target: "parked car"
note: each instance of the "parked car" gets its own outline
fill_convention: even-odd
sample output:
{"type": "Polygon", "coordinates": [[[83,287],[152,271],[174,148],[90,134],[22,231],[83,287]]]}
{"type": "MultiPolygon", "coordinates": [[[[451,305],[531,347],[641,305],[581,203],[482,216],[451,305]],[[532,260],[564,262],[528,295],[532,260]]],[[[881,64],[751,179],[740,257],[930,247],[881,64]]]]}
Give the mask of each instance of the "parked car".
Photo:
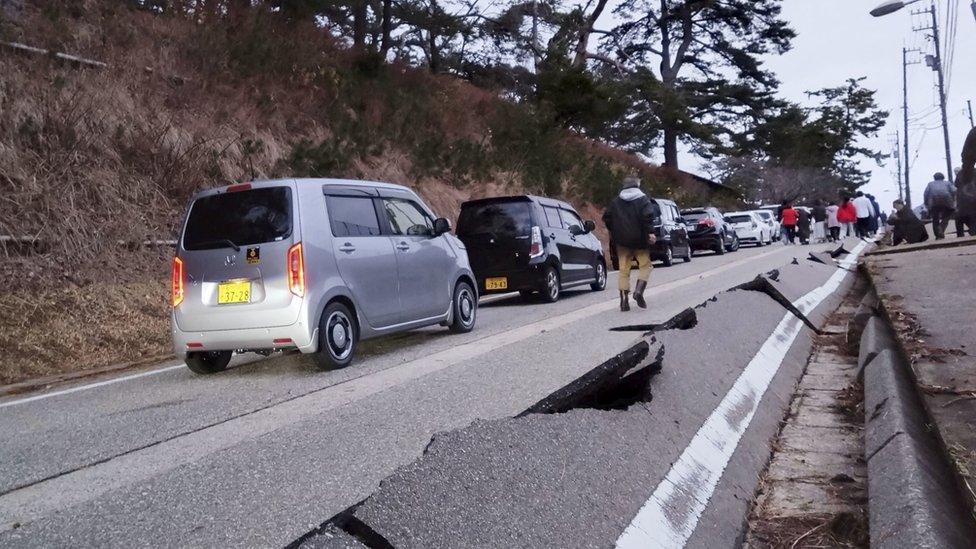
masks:
{"type": "Polygon", "coordinates": [[[522,195],[469,201],[462,204],[457,230],[458,236],[467,249],[479,290],[486,294],[517,291],[527,298],[538,291],[546,302],[557,301],[563,289],[587,284],[595,291],[605,290],[607,280],[607,266],[601,244],[593,233],[595,226],[593,221],[584,221],[569,203],[538,196],[522,195]]]}
{"type": "Polygon", "coordinates": [[[767,209],[752,210],[752,212],[758,215],[767,225],[770,229],[770,233],[773,241],[778,241],[780,238],[780,229],[781,231],[780,223],[777,219],[775,210],[771,211],[767,209]]]}
{"type": "MultiPolygon", "coordinates": [[[[681,258],[685,262],[691,262],[693,252],[688,234],[687,226],[676,204],[671,200],[659,198],[651,198],[657,212],[657,222],[655,226],[656,243],[650,246],[651,260],[661,261],[666,268],[672,266],[676,258],[681,258]]],[[[611,244],[610,248],[611,258],[611,263],[615,269],[620,268],[615,247],[611,244]]]]}
{"type": "Polygon", "coordinates": [[[750,211],[745,211],[741,212],[733,212],[724,214],[725,219],[733,228],[740,242],[754,244],[760,247],[772,243],[771,228],[757,213],[750,211]]]}
{"type": "Polygon", "coordinates": [[[277,350],[296,350],[314,355],[321,368],[342,368],[352,363],[359,340],[435,324],[445,325],[455,332],[470,332],[476,323],[478,293],[463,245],[451,234],[448,220],[436,217],[418,196],[406,187],[382,183],[319,179],[287,179],[233,185],[205,191],[192,198],[172,266],[172,333],[175,351],[195,373],[208,374],[224,370],[236,350],[268,354],[277,350]]]}
{"type": "Polygon", "coordinates": [[[722,214],[717,208],[711,207],[683,210],[681,213],[682,217],[691,228],[689,235],[693,250],[712,250],[720,255],[738,250],[740,244],[737,234],[725,220],[722,214]]]}

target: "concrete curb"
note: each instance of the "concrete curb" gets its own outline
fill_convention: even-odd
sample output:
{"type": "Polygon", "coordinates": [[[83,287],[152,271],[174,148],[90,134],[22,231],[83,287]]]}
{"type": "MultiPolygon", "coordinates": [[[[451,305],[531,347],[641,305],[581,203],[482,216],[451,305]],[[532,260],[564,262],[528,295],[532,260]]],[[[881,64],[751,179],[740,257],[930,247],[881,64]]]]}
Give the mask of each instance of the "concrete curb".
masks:
{"type": "MultiPolygon", "coordinates": [[[[868,466],[870,537],[872,547],[929,547],[938,548],[971,547],[976,535],[976,526],[967,510],[966,501],[942,443],[934,431],[917,389],[908,360],[898,345],[892,328],[881,314],[875,313],[867,321],[860,339],[859,366],[865,389],[865,456],[868,466]]],[[[862,303],[861,311],[874,310],[878,301],[871,290],[862,303]]]]}

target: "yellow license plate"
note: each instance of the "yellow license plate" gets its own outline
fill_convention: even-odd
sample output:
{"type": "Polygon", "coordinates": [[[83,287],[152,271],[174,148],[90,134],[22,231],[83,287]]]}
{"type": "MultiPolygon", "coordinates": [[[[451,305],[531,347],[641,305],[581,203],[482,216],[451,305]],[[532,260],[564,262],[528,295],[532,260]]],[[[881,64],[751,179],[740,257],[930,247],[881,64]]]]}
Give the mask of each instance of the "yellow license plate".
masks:
{"type": "Polygon", "coordinates": [[[218,304],[225,304],[246,303],[250,302],[251,282],[247,281],[230,282],[220,283],[218,287],[218,304]]]}
{"type": "Polygon", "coordinates": [[[492,278],[487,278],[485,281],[485,286],[486,290],[503,290],[508,288],[507,277],[496,277],[492,278]]]}

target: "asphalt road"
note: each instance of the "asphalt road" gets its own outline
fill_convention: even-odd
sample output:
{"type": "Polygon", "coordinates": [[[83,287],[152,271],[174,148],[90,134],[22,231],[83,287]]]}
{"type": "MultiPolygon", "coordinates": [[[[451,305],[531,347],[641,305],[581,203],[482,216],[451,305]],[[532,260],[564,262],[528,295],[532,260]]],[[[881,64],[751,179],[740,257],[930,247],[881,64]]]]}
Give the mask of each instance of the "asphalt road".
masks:
{"type": "MultiPolygon", "coordinates": [[[[823,247],[788,247],[778,245],[719,256],[703,253],[691,263],[655,269],[648,294],[649,310],[619,313],[613,275],[606,292],[568,291],[557,304],[524,303],[517,297],[490,298],[480,309],[477,329],[468,335],[452,335],[437,327],[365,343],[359,360],[346,370],[322,373],[298,356],[243,362],[218,376],[200,377],[175,364],[54,388],[50,392],[0,399],[0,546],[280,546],[295,539],[331,516],[375,492],[381,480],[418,457],[435,433],[465,427],[475,420],[509,418],[634,343],[635,333],[607,331],[614,326],[660,322],[727,289],[823,247]]],[[[694,387],[710,383],[707,371],[697,371],[682,384],[694,387]]],[[[710,413],[703,401],[697,415],[710,413]]]]}

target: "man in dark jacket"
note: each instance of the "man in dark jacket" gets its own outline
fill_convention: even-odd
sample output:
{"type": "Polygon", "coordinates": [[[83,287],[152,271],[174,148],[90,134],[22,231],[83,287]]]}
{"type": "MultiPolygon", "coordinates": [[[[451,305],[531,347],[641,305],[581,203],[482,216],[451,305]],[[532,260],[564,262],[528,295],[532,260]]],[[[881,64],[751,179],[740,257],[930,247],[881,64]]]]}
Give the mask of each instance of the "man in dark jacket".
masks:
{"type": "Polygon", "coordinates": [[[620,311],[629,311],[630,274],[633,260],[637,261],[639,269],[638,279],[634,291],[634,299],[639,307],[646,308],[646,302],[643,295],[652,270],[649,247],[657,241],[654,234],[655,212],[654,204],[640,189],[640,179],[631,176],[624,179],[623,188],[604,214],[603,219],[611,235],[611,240],[616,247],[619,266],[620,311]]]}
{"type": "Polygon", "coordinates": [[[976,236],[976,128],[972,128],[963,146],[962,165],[958,174],[956,183],[957,229],[958,236],[963,236],[963,231],[967,226],[969,235],[976,236]]]}
{"type": "Polygon", "coordinates": [[[907,208],[902,200],[896,200],[893,205],[895,211],[887,220],[888,224],[893,227],[892,238],[893,245],[897,245],[902,242],[906,242],[912,244],[928,240],[929,236],[924,224],[915,214],[910,208],[907,208]]]}

